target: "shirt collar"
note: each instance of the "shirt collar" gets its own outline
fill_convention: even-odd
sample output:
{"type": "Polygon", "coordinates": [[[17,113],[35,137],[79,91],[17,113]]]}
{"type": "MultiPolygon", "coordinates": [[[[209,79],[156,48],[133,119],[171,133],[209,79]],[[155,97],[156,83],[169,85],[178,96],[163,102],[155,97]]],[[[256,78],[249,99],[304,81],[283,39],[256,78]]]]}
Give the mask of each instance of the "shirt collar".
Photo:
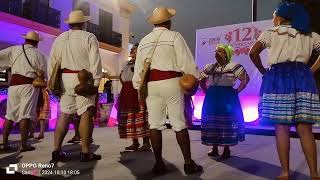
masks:
{"type": "Polygon", "coordinates": [[[281,25],[277,27],[276,30],[278,33],[279,34],[283,34],[287,33],[294,37],[296,37],[296,36],[299,32],[294,28],[290,25],[281,25]]]}
{"type": "Polygon", "coordinates": [[[289,28],[293,27],[289,24],[281,24],[283,25],[279,25],[279,27],[287,27],[289,28]]]}
{"type": "Polygon", "coordinates": [[[24,44],[24,47],[27,48],[35,48],[35,47],[29,44],[24,44]]]}
{"type": "Polygon", "coordinates": [[[135,63],[135,61],[131,60],[129,60],[128,63],[130,65],[135,63]]]}
{"type": "Polygon", "coordinates": [[[169,30],[167,28],[163,27],[156,27],[152,30],[154,31],[161,30],[169,30]]]}

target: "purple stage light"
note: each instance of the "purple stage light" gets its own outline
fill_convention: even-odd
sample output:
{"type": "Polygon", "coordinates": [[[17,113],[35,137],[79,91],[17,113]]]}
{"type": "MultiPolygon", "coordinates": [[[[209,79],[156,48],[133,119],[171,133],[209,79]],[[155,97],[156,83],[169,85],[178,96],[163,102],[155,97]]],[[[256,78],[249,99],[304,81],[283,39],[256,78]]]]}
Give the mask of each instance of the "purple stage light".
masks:
{"type": "MultiPolygon", "coordinates": [[[[239,97],[243,112],[245,122],[252,122],[258,119],[259,116],[258,111],[258,106],[259,96],[245,96],[247,95],[242,96],[240,95],[239,97]]],[[[194,119],[200,120],[201,118],[202,107],[205,96],[205,95],[202,91],[198,91],[195,96],[192,97],[194,104],[194,119]]]]}

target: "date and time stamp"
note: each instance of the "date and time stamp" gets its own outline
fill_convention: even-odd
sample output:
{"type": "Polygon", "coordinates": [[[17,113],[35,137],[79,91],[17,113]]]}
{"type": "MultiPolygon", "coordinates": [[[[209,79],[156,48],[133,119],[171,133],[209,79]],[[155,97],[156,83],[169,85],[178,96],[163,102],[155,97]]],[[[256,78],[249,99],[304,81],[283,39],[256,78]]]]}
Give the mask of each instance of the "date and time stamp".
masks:
{"type": "Polygon", "coordinates": [[[6,174],[14,174],[17,172],[19,172],[24,175],[44,176],[69,176],[80,175],[80,170],[78,169],[65,169],[57,168],[55,163],[22,163],[20,164],[9,164],[8,168],[7,166],[6,169],[6,174]]]}

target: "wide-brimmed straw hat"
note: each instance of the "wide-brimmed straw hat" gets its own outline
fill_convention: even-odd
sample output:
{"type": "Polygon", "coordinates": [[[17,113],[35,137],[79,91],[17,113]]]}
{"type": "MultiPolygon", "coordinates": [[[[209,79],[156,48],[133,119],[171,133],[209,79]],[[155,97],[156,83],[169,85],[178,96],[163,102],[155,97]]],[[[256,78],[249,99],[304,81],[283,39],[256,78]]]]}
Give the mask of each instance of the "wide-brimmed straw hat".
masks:
{"type": "Polygon", "coordinates": [[[41,41],[42,39],[37,32],[33,31],[29,31],[27,34],[23,34],[22,37],[27,40],[37,41],[41,41]]]}
{"type": "Polygon", "coordinates": [[[69,15],[68,19],[65,20],[65,23],[69,24],[73,24],[82,23],[86,22],[90,20],[90,16],[84,16],[83,12],[80,10],[74,10],[76,11],[72,11],[69,15]]]}
{"type": "Polygon", "coordinates": [[[153,12],[153,14],[149,17],[148,18],[148,22],[151,24],[160,24],[169,20],[174,16],[175,16],[176,12],[176,10],[172,8],[161,7],[157,7],[153,12]]]}

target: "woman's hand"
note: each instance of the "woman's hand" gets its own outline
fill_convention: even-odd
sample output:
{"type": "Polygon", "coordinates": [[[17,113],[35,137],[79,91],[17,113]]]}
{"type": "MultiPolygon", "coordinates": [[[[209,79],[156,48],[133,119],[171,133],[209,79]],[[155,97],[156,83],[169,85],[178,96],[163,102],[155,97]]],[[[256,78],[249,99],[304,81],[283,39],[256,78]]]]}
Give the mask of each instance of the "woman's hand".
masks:
{"type": "Polygon", "coordinates": [[[199,80],[199,84],[204,93],[206,94],[207,91],[206,78],[202,79],[200,82],[199,80]]]}
{"type": "Polygon", "coordinates": [[[310,69],[313,75],[314,74],[318,71],[318,69],[314,64],[310,69]]]}
{"type": "Polygon", "coordinates": [[[317,72],[320,67],[320,56],[319,56],[316,61],[312,66],[310,69],[311,70],[313,74],[317,72]]]}
{"type": "Polygon", "coordinates": [[[263,68],[259,69],[259,72],[263,75],[267,72],[267,68],[263,68]]]}
{"type": "Polygon", "coordinates": [[[241,82],[238,88],[236,89],[239,94],[245,87],[246,87],[250,80],[249,76],[245,70],[243,73],[242,72],[238,78],[240,81],[241,82]]]}

